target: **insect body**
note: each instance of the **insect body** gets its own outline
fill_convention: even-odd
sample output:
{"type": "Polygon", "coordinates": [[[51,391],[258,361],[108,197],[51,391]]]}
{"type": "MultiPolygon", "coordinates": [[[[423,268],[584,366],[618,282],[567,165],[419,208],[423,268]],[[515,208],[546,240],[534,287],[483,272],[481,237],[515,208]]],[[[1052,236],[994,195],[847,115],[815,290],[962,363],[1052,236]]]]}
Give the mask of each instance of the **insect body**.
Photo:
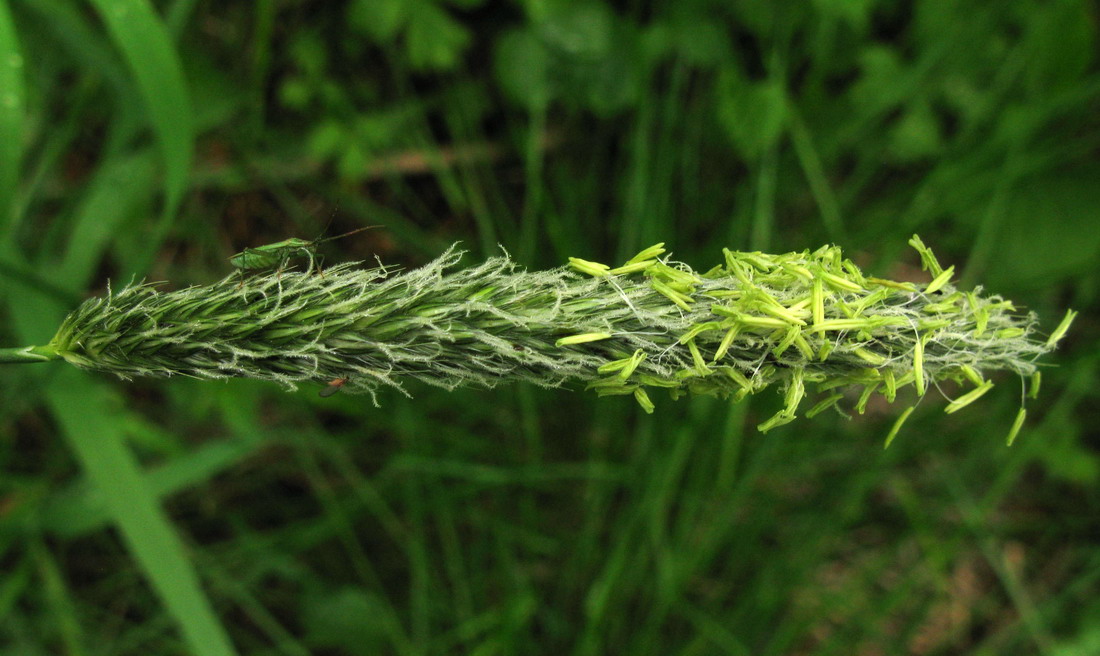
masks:
{"type": "Polygon", "coordinates": [[[231,264],[242,272],[249,271],[257,271],[276,268],[281,269],[291,260],[297,257],[306,257],[309,261],[307,272],[314,270],[317,258],[317,246],[322,243],[351,235],[378,226],[367,226],[343,234],[328,238],[309,241],[298,238],[292,238],[262,246],[247,248],[229,258],[231,264]]]}
{"type": "Polygon", "coordinates": [[[244,271],[250,271],[281,267],[288,261],[297,256],[302,255],[310,259],[310,269],[312,269],[316,253],[316,241],[308,241],[297,238],[292,238],[283,241],[252,248],[247,248],[231,257],[230,262],[233,266],[244,271]]]}
{"type": "Polygon", "coordinates": [[[323,398],[329,397],[335,394],[349,381],[349,377],[340,377],[342,378],[337,378],[331,381],[323,388],[319,391],[318,395],[323,398]]]}

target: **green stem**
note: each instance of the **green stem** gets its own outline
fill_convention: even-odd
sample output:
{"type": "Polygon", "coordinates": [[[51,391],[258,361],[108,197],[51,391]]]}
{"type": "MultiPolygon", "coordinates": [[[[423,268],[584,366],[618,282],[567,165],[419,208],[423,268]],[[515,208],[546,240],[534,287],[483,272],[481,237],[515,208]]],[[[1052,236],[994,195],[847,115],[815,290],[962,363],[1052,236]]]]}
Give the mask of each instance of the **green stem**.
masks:
{"type": "Polygon", "coordinates": [[[61,357],[53,347],[49,346],[27,346],[29,347],[5,348],[0,348],[0,364],[15,363],[27,363],[48,361],[58,359],[61,357]]]}

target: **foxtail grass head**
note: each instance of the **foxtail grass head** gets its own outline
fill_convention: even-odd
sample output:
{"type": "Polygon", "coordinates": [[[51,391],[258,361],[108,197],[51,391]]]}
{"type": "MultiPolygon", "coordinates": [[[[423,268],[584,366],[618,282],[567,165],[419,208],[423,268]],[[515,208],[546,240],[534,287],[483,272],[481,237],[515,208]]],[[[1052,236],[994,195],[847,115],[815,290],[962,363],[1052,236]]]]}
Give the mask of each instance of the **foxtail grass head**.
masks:
{"type": "Polygon", "coordinates": [[[367,394],[410,378],[449,389],[465,385],[491,387],[508,381],[548,386],[583,385],[601,395],[632,395],[648,413],[654,410],[653,392],[665,389],[673,398],[701,393],[736,400],[775,386],[784,395],[784,408],[758,426],[765,431],[794,420],[812,390],[821,395],[804,414],[809,418],[844,401],[844,389],[855,389],[854,406],[861,413],[875,394],[892,401],[910,385],[919,397],[944,380],[956,380],[974,388],[947,404],[952,413],[990,391],[989,374],[1003,370],[1037,381],[1036,359],[1054,347],[1073,315],[1047,338],[1039,337],[1035,315],[1020,312],[1004,297],[957,289],[952,282],[953,267],[943,269],[927,246],[912,239],[932,280],[922,285],[867,276],[835,246],[781,255],[724,250],[722,262],[703,273],[666,257],[661,243],[616,267],[571,257],[568,267],[543,272],[526,272],[505,256],[468,268],[457,268],[460,253],[452,248],[429,265],[410,271],[345,264],[317,272],[274,271],[241,277],[235,274],[213,284],[162,293],[150,284],[132,285],[85,302],[66,319],[45,351],[79,366],[124,377],[179,375],[211,379],[246,377],[273,381],[290,388],[302,382],[367,394]]]}

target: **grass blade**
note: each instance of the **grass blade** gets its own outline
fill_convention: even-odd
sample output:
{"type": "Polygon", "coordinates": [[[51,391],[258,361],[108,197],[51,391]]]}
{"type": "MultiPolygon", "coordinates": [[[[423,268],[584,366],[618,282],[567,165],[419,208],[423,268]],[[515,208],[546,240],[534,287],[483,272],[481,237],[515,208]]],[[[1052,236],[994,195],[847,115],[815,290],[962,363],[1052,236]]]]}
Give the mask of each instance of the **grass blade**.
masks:
{"type": "Polygon", "coordinates": [[[15,27],[6,0],[0,0],[0,226],[7,226],[12,217],[10,213],[14,210],[14,200],[22,154],[25,93],[23,77],[23,58],[16,35],[15,27]]]}
{"type": "Polygon", "coordinates": [[[193,135],[190,101],[180,62],[165,25],[147,0],[91,0],[107,27],[112,38],[121,51],[136,79],[165,162],[167,195],[166,214],[173,214],[187,186],[192,155],[193,135]]]}
{"type": "Polygon", "coordinates": [[[66,282],[70,289],[81,290],[93,283],[91,279],[113,240],[118,237],[123,226],[151,201],[156,185],[154,177],[155,154],[152,148],[146,148],[130,156],[108,159],[98,168],[92,182],[86,186],[84,195],[74,214],[74,219],[64,258],[58,269],[57,278],[66,282]]]}
{"type": "MultiPolygon", "coordinates": [[[[125,543],[153,588],[179,626],[191,652],[197,656],[232,656],[236,653],[201,587],[198,576],[185,551],[185,546],[143,475],[139,464],[125,443],[121,424],[113,420],[110,409],[121,405],[121,400],[114,398],[107,388],[74,371],[57,371],[44,388],[46,403],[89,479],[99,490],[110,515],[125,543]]],[[[62,308],[48,298],[27,293],[24,287],[10,287],[7,296],[14,330],[20,338],[33,341],[49,333],[61,316],[62,308]]],[[[27,266],[10,241],[0,241],[0,261],[27,266]]]]}
{"type": "Polygon", "coordinates": [[[106,389],[73,372],[60,372],[47,394],[48,405],[89,478],[100,491],[126,545],[148,578],[151,585],[177,622],[192,653],[198,656],[231,656],[236,653],[208,601],[195,570],[188,558],[183,543],[143,475],[135,458],[126,446],[119,424],[113,421],[106,409],[115,405],[106,389]]]}
{"type": "MultiPolygon", "coordinates": [[[[144,484],[159,497],[164,498],[209,480],[235,465],[253,452],[253,446],[239,441],[215,443],[201,447],[175,458],[161,466],[143,472],[144,484]]],[[[112,520],[108,510],[100,502],[100,495],[83,480],[58,492],[42,506],[39,526],[46,532],[65,538],[78,537],[102,528],[112,520]]]]}

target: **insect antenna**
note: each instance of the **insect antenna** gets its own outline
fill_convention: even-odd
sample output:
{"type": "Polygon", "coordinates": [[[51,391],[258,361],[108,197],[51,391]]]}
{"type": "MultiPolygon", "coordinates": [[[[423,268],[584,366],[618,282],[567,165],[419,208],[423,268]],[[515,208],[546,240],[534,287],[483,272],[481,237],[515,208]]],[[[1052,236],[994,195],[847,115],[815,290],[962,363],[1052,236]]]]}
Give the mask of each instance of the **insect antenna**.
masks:
{"type": "Polygon", "coordinates": [[[313,242],[314,244],[318,244],[339,239],[345,237],[370,229],[382,227],[377,225],[366,226],[335,236],[322,239],[318,239],[313,242]]]}

